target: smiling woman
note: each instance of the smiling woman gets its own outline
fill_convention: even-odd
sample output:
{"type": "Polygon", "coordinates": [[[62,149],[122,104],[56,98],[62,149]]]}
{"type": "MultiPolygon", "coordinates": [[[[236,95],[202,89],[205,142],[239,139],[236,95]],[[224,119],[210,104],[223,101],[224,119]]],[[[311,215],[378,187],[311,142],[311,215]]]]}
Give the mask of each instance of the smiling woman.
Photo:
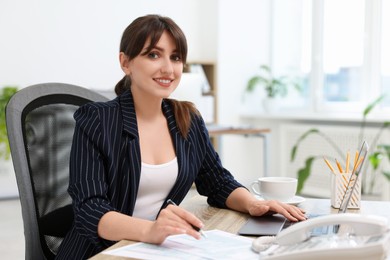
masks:
{"type": "Polygon", "coordinates": [[[120,65],[125,75],[114,88],[119,97],[104,103],[89,103],[79,108],[74,115],[76,122],[70,159],[70,177],[68,191],[73,200],[74,224],[60,246],[57,259],[85,259],[105,249],[115,241],[125,239],[160,244],[170,235],[185,234],[200,240],[200,230],[204,224],[193,214],[183,208],[178,206],[194,184],[201,195],[206,196],[209,204],[216,207],[228,208],[255,216],[259,216],[273,212],[281,213],[291,221],[305,220],[305,216],[300,209],[292,205],[276,201],[258,200],[224,168],[219,157],[212,144],[204,120],[192,102],[175,100],[168,97],[179,85],[187,55],[187,43],[184,34],[175,22],[170,18],[157,15],[146,15],[136,19],[124,31],[120,46],[120,65]],[[176,205],[168,204],[172,200],[176,205]]]}

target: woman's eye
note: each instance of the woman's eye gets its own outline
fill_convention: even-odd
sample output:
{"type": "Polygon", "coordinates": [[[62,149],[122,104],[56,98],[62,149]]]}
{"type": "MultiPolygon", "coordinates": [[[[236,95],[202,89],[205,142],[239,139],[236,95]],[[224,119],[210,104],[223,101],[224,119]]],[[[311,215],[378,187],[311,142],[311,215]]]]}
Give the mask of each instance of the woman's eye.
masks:
{"type": "Polygon", "coordinates": [[[149,57],[154,59],[158,58],[158,54],[156,53],[152,52],[148,54],[149,57]]]}
{"type": "Polygon", "coordinates": [[[179,55],[172,55],[171,58],[172,60],[177,61],[181,61],[181,59],[179,55]]]}

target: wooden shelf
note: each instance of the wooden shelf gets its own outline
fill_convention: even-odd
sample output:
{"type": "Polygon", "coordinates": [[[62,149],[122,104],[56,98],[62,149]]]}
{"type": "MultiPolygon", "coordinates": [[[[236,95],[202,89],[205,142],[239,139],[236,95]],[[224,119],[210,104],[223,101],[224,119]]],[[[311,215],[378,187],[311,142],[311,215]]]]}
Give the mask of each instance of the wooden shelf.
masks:
{"type": "Polygon", "coordinates": [[[217,109],[218,105],[218,91],[217,84],[216,69],[216,65],[214,62],[204,61],[191,61],[186,64],[184,71],[186,73],[202,73],[207,80],[207,84],[202,90],[202,96],[209,98],[212,98],[212,106],[211,109],[213,110],[207,113],[212,115],[212,119],[206,122],[216,124],[218,121],[218,113],[217,109]],[[199,71],[198,64],[202,70],[199,71]]]}

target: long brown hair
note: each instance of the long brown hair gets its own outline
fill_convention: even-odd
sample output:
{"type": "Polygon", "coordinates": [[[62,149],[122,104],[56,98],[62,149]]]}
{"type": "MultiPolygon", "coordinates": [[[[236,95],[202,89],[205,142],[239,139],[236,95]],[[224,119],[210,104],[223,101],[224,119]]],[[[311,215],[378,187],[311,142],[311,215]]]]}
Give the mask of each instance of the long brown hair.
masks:
{"type": "MultiPolygon", "coordinates": [[[[171,35],[175,42],[176,48],[184,65],[186,63],[187,53],[187,43],[186,38],[183,32],[180,28],[171,18],[158,15],[147,15],[135,19],[124,31],[121,39],[120,48],[120,52],[122,52],[131,60],[138,56],[141,52],[147,40],[150,39],[150,44],[145,52],[150,52],[155,47],[164,31],[166,31],[171,35]]],[[[180,101],[168,99],[173,109],[178,128],[184,138],[187,137],[191,123],[191,119],[193,115],[200,115],[192,102],[180,101]]],[[[118,96],[130,88],[131,84],[131,80],[129,76],[125,75],[115,86],[115,91],[118,96]]]]}

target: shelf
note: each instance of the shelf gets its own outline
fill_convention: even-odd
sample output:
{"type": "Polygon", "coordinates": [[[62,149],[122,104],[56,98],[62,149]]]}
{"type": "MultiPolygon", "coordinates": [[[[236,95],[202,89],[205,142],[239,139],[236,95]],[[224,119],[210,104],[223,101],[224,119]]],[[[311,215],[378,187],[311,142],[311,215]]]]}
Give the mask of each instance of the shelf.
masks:
{"type": "Polygon", "coordinates": [[[207,61],[191,61],[186,64],[184,69],[184,73],[199,73],[205,80],[202,86],[202,91],[201,96],[202,94],[203,99],[200,104],[196,104],[204,117],[206,123],[217,123],[218,121],[217,114],[218,116],[217,105],[217,95],[218,91],[216,81],[216,68],[215,63],[207,61]]]}

